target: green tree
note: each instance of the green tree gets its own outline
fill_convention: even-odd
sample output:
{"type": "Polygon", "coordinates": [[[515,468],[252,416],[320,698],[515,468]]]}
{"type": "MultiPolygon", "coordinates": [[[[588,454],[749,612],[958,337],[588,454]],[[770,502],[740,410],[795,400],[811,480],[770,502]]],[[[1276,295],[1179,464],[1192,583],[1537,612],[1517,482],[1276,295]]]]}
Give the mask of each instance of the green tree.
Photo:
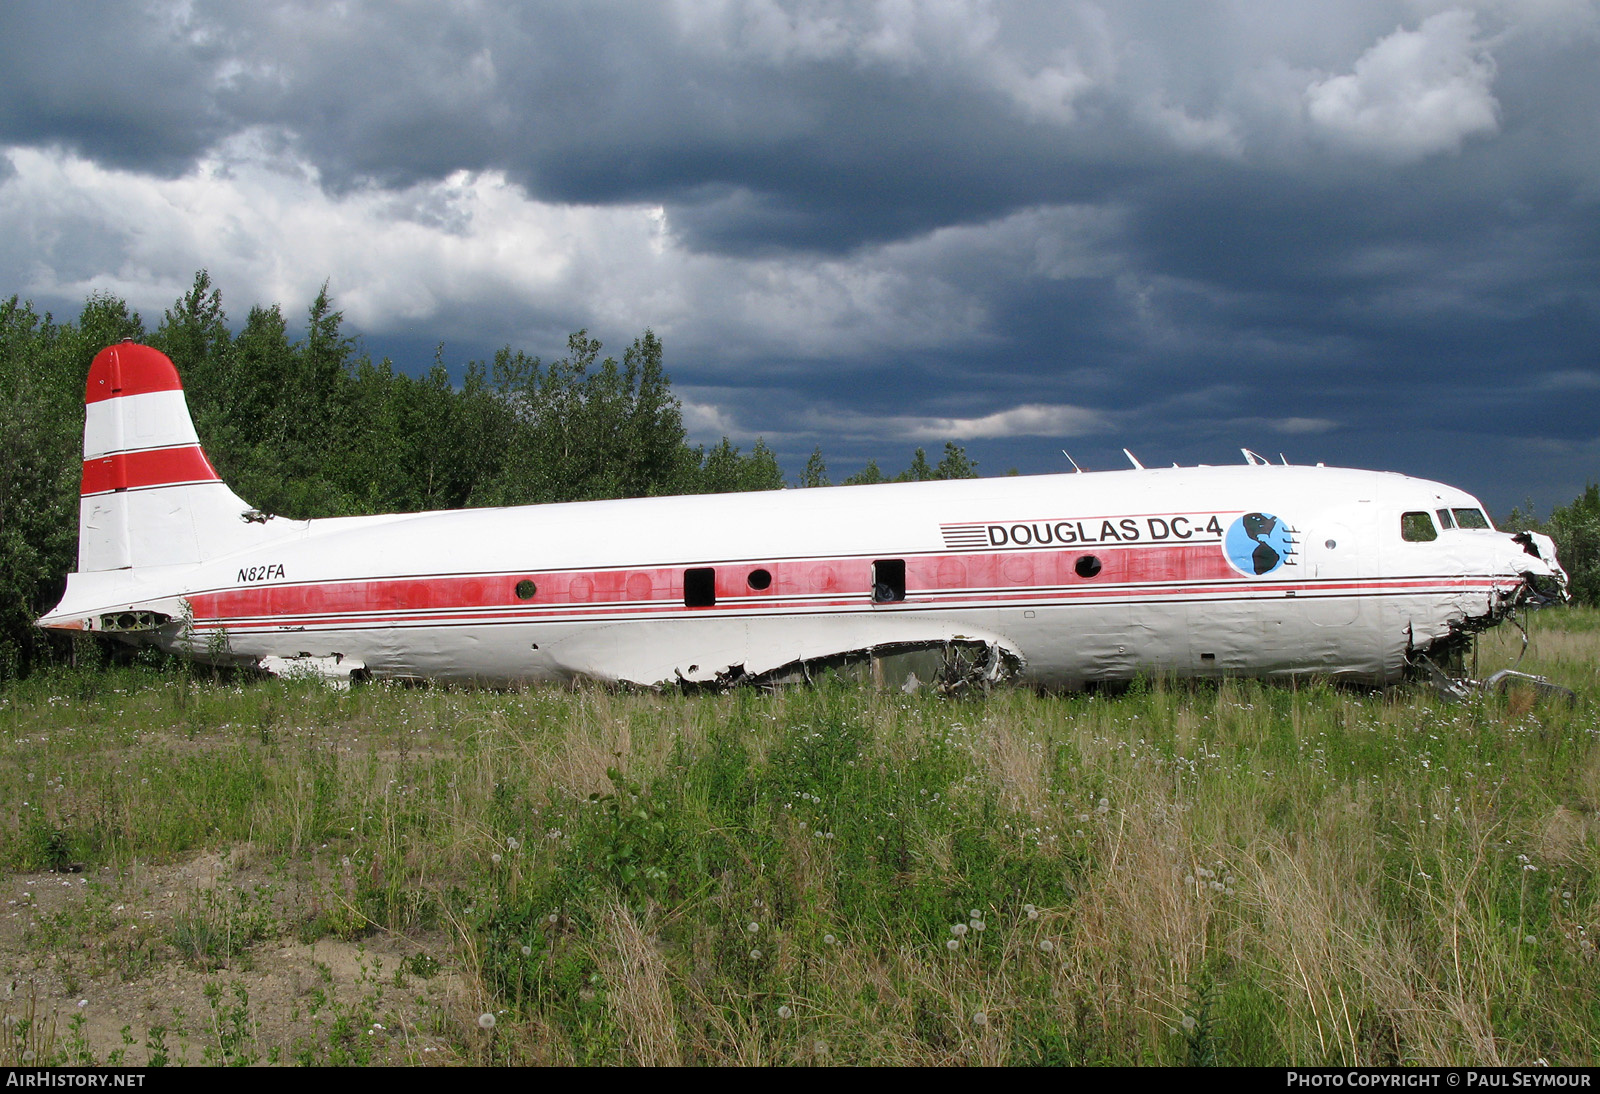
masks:
{"type": "Polygon", "coordinates": [[[739,489],[747,491],[759,491],[780,490],[786,487],[785,477],[773,451],[759,436],[746,459],[739,489]]]}
{"type": "Polygon", "coordinates": [[[512,428],[498,472],[477,495],[483,503],[512,504],[685,493],[700,490],[702,454],[688,447],[681,416],[681,405],[671,393],[660,341],[648,330],[625,351],[622,362],[600,356],[602,345],[582,330],[570,336],[566,356],[548,364],[506,346],[484,372],[484,389],[502,401],[512,428]]]}
{"type": "Polygon", "coordinates": [[[663,367],[663,345],[649,328],[623,353],[624,383],[632,394],[624,424],[622,443],[624,471],[618,494],[625,497],[671,494],[683,490],[691,469],[680,403],[671,393],[669,378],[663,367]]]}
{"type": "Polygon", "coordinates": [[[26,674],[55,655],[71,653],[73,645],[38,629],[34,621],[60,599],[67,573],[75,569],[85,380],[91,358],[108,344],[144,336],[140,318],[118,299],[97,293],[87,300],[76,324],[58,324],[15,297],[0,302],[0,434],[6,438],[6,454],[0,461],[0,680],[26,674]]]}
{"type": "Polygon", "coordinates": [[[915,450],[911,466],[905,471],[896,476],[894,482],[916,482],[927,481],[936,477],[933,469],[928,463],[925,450],[919,447],[915,450]]]}
{"type": "Polygon", "coordinates": [[[801,475],[799,485],[803,488],[821,487],[831,485],[820,446],[817,446],[809,458],[801,475]]]}
{"type": "Polygon", "coordinates": [[[306,339],[296,347],[286,393],[293,410],[285,424],[287,437],[297,464],[302,467],[319,462],[332,437],[348,425],[345,383],[353,349],[353,340],[342,333],[343,312],[334,310],[326,281],[308,309],[306,339]]]}
{"type": "Polygon", "coordinates": [[[251,307],[244,327],[234,344],[234,359],[219,405],[223,421],[244,445],[269,444],[280,447],[286,444],[291,433],[289,419],[295,408],[284,396],[295,372],[294,349],[288,337],[286,320],[279,306],[275,304],[268,307],[251,307]]]}
{"type": "Polygon", "coordinates": [[[875,460],[869,460],[867,464],[859,471],[843,480],[842,485],[870,485],[890,481],[881,470],[875,460]]]}
{"type": "Polygon", "coordinates": [[[1512,532],[1528,528],[1550,536],[1555,541],[1558,561],[1569,576],[1571,593],[1576,603],[1600,607],[1600,484],[1590,483],[1579,496],[1566,506],[1557,507],[1546,521],[1537,522],[1531,503],[1526,513],[1515,508],[1501,525],[1512,532]]]}
{"type": "Polygon", "coordinates": [[[943,457],[932,473],[933,479],[946,480],[972,478],[978,477],[977,463],[967,457],[965,449],[948,441],[945,446],[943,457]]]}
{"type": "Polygon", "coordinates": [[[756,441],[748,455],[741,455],[738,447],[733,445],[727,437],[723,437],[719,444],[703,454],[697,483],[693,493],[719,493],[783,489],[785,484],[782,473],[774,454],[761,438],[756,441]]]}
{"type": "Polygon", "coordinates": [[[197,271],[190,289],[165,313],[161,324],[150,338],[150,344],[165,353],[178,369],[192,410],[210,409],[219,403],[223,387],[228,381],[233,347],[219,290],[212,284],[207,270],[197,271]]]}

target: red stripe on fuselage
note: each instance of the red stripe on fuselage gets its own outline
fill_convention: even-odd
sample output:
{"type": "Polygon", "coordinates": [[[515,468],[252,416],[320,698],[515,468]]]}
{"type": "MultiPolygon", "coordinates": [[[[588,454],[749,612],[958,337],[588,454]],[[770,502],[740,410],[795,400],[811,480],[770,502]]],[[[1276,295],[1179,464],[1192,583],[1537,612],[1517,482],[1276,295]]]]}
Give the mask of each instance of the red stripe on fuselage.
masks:
{"type": "MultiPolygon", "coordinates": [[[[753,607],[762,613],[788,616],[910,610],[936,614],[1007,607],[1062,608],[1077,604],[1130,607],[1143,604],[1253,601],[1262,604],[1287,605],[1286,586],[1265,587],[1240,581],[1230,586],[1191,586],[1021,591],[1010,594],[953,595],[937,602],[916,598],[891,604],[870,604],[861,596],[848,600],[776,601],[764,606],[727,602],[710,609],[711,618],[751,618],[753,607]]],[[[254,619],[196,617],[196,633],[225,629],[239,634],[269,630],[336,631],[423,627],[492,626],[521,624],[638,622],[694,616],[706,611],[668,602],[654,604],[596,605],[581,609],[548,607],[525,614],[509,614],[504,608],[445,610],[426,613],[383,612],[361,615],[280,616],[254,619]]],[[[1457,595],[1473,589],[1488,590],[1494,579],[1453,578],[1418,581],[1372,581],[1331,595],[1336,598],[1406,595],[1457,595]]],[[[1314,602],[1318,587],[1299,586],[1295,591],[1312,593],[1296,603],[1314,602]]]]}
{"type": "Polygon", "coordinates": [[[85,398],[86,405],[111,398],[172,390],[183,390],[175,367],[167,356],[150,347],[133,343],[122,343],[105,348],[94,358],[86,381],[85,398]]]}
{"type": "Polygon", "coordinates": [[[871,590],[873,558],[792,560],[715,565],[717,604],[703,608],[684,606],[683,567],[385,578],[314,583],[274,583],[191,594],[189,599],[196,621],[246,622],[252,627],[310,623],[461,620],[488,613],[497,621],[538,621],[555,615],[618,618],[637,615],[828,610],[860,608],[933,610],[1009,602],[1156,599],[1190,596],[1360,595],[1444,585],[1461,588],[1493,585],[1493,578],[1419,578],[1303,582],[1242,578],[1214,545],[1134,547],[1101,551],[1102,571],[1090,579],[1078,576],[1073,567],[1081,551],[1008,552],[988,555],[944,554],[907,557],[907,601],[873,605],[865,601],[871,590]],[[755,570],[766,570],[772,579],[766,590],[751,589],[746,579],[755,570]],[[530,599],[517,598],[517,584],[531,579],[538,588],[530,599]]]}
{"type": "MultiPolygon", "coordinates": [[[[331,583],[271,584],[199,594],[190,598],[197,618],[230,618],[363,612],[454,610],[498,607],[536,609],[647,602],[654,606],[684,605],[683,575],[687,566],[586,571],[373,579],[331,583]],[[522,580],[533,580],[537,591],[528,600],[517,597],[516,588],[522,580]]],[[[1119,584],[1131,582],[1210,581],[1239,578],[1214,544],[1111,550],[1099,554],[1103,569],[1093,578],[1081,578],[1073,568],[1082,551],[1013,552],[989,555],[943,554],[905,558],[907,595],[978,589],[1119,584]]],[[[798,596],[870,594],[873,578],[872,557],[713,565],[717,600],[746,599],[755,608],[762,600],[782,600],[798,596]],[[751,588],[748,577],[761,569],[772,578],[765,589],[751,588]]]]}
{"type": "Polygon", "coordinates": [[[135,489],[174,484],[218,480],[219,476],[198,444],[120,453],[84,460],[81,487],[81,495],[97,494],[121,489],[135,489]]]}

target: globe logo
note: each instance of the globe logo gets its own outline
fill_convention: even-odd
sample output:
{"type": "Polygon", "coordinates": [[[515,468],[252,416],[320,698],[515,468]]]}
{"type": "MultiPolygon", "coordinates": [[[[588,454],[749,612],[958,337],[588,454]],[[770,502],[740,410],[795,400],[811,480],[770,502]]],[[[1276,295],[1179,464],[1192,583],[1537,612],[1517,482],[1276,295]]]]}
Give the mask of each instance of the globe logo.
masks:
{"type": "Polygon", "coordinates": [[[1242,573],[1259,576],[1271,573],[1283,565],[1293,553],[1293,543],[1286,523],[1274,515],[1254,511],[1237,518],[1229,527],[1224,538],[1224,549],[1230,563],[1242,573]]]}

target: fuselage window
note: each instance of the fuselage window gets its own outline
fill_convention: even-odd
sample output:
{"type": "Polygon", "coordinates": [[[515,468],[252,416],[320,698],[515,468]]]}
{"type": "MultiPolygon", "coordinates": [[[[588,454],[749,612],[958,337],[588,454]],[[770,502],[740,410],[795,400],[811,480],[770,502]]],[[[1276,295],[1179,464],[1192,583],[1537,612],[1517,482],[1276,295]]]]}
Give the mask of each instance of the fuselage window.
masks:
{"type": "Polygon", "coordinates": [[[876,560],[873,565],[873,579],[872,598],[874,602],[882,603],[903,601],[906,596],[906,569],[904,560],[900,559],[876,560]]]}
{"type": "Polygon", "coordinates": [[[1430,514],[1424,511],[1403,513],[1401,519],[1401,527],[1402,539],[1408,542],[1431,542],[1437,538],[1438,533],[1430,514]]]}
{"type": "Polygon", "coordinates": [[[1453,511],[1457,525],[1464,529],[1478,529],[1489,530],[1492,526],[1481,509],[1474,508],[1458,508],[1453,511]]]}
{"type": "Polygon", "coordinates": [[[537,590],[536,584],[530,579],[523,579],[516,584],[515,589],[515,595],[520,599],[526,600],[531,598],[536,594],[537,590]]]}
{"type": "Polygon", "coordinates": [[[1441,509],[1436,511],[1436,515],[1438,519],[1440,528],[1447,530],[1454,528],[1455,526],[1449,509],[1441,509]]]}
{"type": "Polygon", "coordinates": [[[758,591],[767,589],[771,584],[772,576],[767,569],[754,569],[747,575],[747,583],[750,588],[758,591]]]}
{"type": "Polygon", "coordinates": [[[1084,555],[1075,560],[1074,571],[1081,578],[1088,579],[1096,576],[1102,571],[1102,564],[1098,557],[1093,555],[1084,555]]]}
{"type": "Polygon", "coordinates": [[[716,602],[715,585],[715,569],[710,567],[686,569],[684,573],[684,602],[686,607],[707,607],[714,606],[716,602]]]}

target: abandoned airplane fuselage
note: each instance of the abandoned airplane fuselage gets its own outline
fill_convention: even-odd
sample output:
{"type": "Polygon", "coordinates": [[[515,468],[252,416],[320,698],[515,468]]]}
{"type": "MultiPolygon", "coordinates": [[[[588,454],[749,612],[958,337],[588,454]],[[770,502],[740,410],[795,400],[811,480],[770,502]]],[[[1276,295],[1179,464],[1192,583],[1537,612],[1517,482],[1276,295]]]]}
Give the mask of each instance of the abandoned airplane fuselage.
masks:
{"type": "Polygon", "coordinates": [[[515,681],[708,682],[779,677],[817,663],[884,650],[987,648],[991,668],[1042,686],[1073,687],[1154,672],[1188,676],[1320,674],[1381,684],[1396,681],[1425,654],[1451,651],[1541,587],[1560,596],[1566,582],[1546,538],[1493,531],[1478,500],[1453,487],[1385,472],[1253,464],[610,501],[304,521],[269,517],[250,508],[219,479],[199,446],[175,369],[159,351],[125,342],[97,355],[88,379],[78,572],[42,626],[104,632],[199,658],[330,676],[515,681]]]}

